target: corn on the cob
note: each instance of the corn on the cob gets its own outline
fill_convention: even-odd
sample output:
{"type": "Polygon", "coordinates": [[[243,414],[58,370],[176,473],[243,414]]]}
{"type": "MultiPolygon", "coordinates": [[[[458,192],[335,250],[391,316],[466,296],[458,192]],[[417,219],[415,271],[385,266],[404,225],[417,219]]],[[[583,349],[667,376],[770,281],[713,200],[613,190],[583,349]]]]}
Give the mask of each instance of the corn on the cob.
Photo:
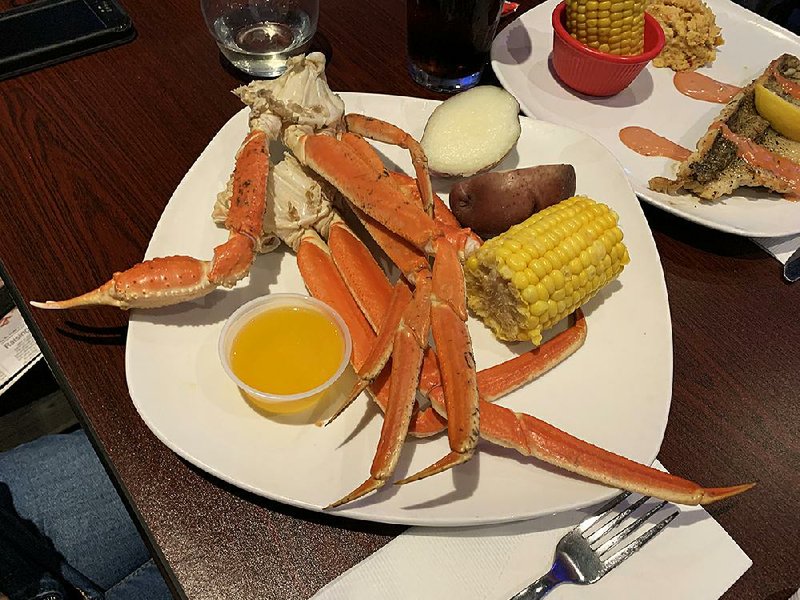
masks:
{"type": "Polygon", "coordinates": [[[566,0],[566,29],[574,38],[590,47],[600,51],[617,55],[633,55],[642,53],[644,40],[644,0],[566,0]]]}
{"type": "Polygon", "coordinates": [[[628,251],[622,242],[623,234],[618,226],[616,213],[607,206],[584,196],[575,196],[543,210],[499,236],[489,240],[467,259],[465,271],[468,305],[499,338],[506,341],[529,340],[538,345],[541,341],[542,332],[573,312],[605,285],[618,276],[629,260],[628,251]]]}

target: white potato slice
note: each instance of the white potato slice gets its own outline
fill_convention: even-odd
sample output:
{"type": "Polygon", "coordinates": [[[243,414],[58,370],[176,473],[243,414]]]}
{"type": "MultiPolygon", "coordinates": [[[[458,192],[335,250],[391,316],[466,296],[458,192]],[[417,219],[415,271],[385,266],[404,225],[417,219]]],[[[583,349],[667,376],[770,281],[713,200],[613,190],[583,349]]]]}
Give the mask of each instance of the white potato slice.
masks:
{"type": "Polygon", "coordinates": [[[519,104],[513,96],[501,88],[493,86],[478,86],[449,98],[435,109],[427,122],[421,142],[428,159],[429,169],[437,176],[470,176],[490,169],[499,163],[515,145],[520,135],[519,104]]]}

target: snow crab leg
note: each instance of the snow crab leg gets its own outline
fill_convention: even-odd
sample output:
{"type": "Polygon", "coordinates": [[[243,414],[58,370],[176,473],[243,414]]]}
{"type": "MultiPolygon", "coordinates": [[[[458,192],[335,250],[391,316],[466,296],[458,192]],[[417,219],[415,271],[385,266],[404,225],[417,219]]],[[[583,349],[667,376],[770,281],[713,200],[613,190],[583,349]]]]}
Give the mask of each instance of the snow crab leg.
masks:
{"type": "Polygon", "coordinates": [[[227,242],[215,247],[212,261],[204,261],[188,256],[161,257],[142,262],[122,272],[114,273],[112,279],[94,290],[73,298],[61,301],[31,302],[33,306],[46,309],[62,309],[104,305],[116,306],[123,309],[138,308],[155,308],[190,301],[204,296],[220,286],[231,287],[248,274],[257,251],[265,251],[263,246],[278,244],[276,237],[262,243],[262,225],[266,203],[269,166],[268,138],[264,131],[255,130],[247,135],[237,153],[235,166],[229,187],[230,205],[225,224],[230,233],[227,242]]]}
{"type": "MultiPolygon", "coordinates": [[[[637,491],[684,504],[707,504],[742,492],[750,488],[751,484],[718,488],[705,488],[695,483],[634,462],[574,437],[535,417],[492,404],[491,401],[545,373],[577,350],[585,339],[586,325],[584,316],[578,311],[572,326],[541,346],[509,361],[479,372],[477,377],[482,415],[480,430],[481,437],[491,442],[520,452],[610,486],[637,491]]],[[[420,386],[436,410],[446,415],[444,395],[436,355],[429,348],[426,354],[420,386]]],[[[361,495],[354,492],[330,506],[338,506],[361,495]]],[[[375,465],[384,449],[384,445],[376,454],[375,465]]],[[[387,306],[382,306],[384,314],[392,310],[387,306]]],[[[364,493],[375,488],[363,488],[357,488],[364,493]]]]}

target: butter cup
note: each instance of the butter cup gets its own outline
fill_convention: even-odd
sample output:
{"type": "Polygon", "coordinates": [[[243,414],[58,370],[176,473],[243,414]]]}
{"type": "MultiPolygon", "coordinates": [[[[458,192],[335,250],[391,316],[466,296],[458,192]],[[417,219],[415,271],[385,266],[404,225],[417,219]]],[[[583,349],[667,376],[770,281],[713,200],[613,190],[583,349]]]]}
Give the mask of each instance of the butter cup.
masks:
{"type": "Polygon", "coordinates": [[[272,413],[284,414],[300,412],[321,401],[325,395],[341,376],[349,363],[352,349],[352,341],[348,328],[338,313],[328,305],[314,298],[302,294],[286,293],[276,293],[255,299],[243,305],[228,318],[220,334],[218,345],[218,352],[223,367],[228,376],[236,383],[243,395],[257,407],[272,413]],[[344,345],[341,361],[335,373],[321,385],[306,391],[294,394],[276,394],[257,389],[244,382],[234,373],[230,363],[232,343],[243,327],[259,314],[282,307],[300,307],[310,309],[329,317],[335,324],[342,338],[344,345]]]}

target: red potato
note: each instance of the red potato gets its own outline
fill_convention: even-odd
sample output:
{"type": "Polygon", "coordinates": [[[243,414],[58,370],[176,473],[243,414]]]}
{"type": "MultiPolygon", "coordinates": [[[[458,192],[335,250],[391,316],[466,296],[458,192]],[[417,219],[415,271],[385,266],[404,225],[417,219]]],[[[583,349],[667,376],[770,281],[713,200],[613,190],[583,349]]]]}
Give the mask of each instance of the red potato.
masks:
{"type": "Polygon", "coordinates": [[[453,186],[449,199],[451,209],[462,226],[470,228],[483,238],[493,237],[506,231],[512,226],[525,220],[534,213],[574,195],[576,187],[575,171],[571,164],[544,165],[502,172],[489,172],[463,180],[453,186]]]}

